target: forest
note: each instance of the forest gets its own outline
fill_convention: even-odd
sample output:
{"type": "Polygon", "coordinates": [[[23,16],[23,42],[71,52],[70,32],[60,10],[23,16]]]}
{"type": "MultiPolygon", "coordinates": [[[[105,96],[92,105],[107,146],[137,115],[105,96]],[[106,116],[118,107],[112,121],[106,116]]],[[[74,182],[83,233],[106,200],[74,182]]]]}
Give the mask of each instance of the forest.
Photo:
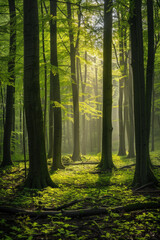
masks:
{"type": "Polygon", "coordinates": [[[160,240],[160,102],[160,0],[22,0],[0,0],[0,240],[15,240],[19,239],[70,240],[106,239],[113,240],[160,240]]]}

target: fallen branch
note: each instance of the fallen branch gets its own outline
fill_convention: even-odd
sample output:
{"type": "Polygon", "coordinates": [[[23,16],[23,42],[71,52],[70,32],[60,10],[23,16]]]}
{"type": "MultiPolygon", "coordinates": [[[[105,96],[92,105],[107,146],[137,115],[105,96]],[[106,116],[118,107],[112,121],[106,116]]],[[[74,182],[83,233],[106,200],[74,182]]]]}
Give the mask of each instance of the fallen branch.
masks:
{"type": "Polygon", "coordinates": [[[0,207],[0,212],[3,213],[26,215],[28,215],[31,217],[37,217],[35,216],[42,217],[47,217],[48,215],[53,216],[55,216],[59,214],[63,214],[61,215],[64,216],[75,218],[83,217],[87,216],[100,215],[105,214],[109,214],[109,212],[118,212],[116,213],[124,212],[128,212],[140,210],[155,209],[160,209],[160,202],[150,202],[146,203],[142,203],[130,204],[125,206],[121,206],[110,208],[106,208],[102,207],[98,208],[80,209],[71,210],[59,211],[39,211],[24,210],[15,208],[7,207],[0,207]]]}
{"type": "Polygon", "coordinates": [[[77,162],[73,163],[65,163],[63,164],[68,166],[69,165],[84,165],[95,164],[99,164],[99,162],[77,162]]]}
{"type": "Polygon", "coordinates": [[[134,164],[130,164],[132,165],[127,165],[117,169],[118,170],[125,169],[126,168],[130,168],[136,165],[134,164]]]}
{"type": "Polygon", "coordinates": [[[43,208],[43,210],[48,211],[58,211],[66,208],[74,205],[84,200],[75,200],[71,201],[71,202],[58,207],[48,208],[43,208]]]}

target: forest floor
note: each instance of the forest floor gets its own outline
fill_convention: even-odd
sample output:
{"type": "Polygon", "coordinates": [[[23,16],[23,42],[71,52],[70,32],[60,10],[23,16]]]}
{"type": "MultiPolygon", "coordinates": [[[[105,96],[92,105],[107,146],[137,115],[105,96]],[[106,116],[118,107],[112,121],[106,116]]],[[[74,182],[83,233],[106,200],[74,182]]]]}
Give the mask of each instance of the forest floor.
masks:
{"type": "MultiPolygon", "coordinates": [[[[65,170],[59,170],[51,176],[53,180],[58,186],[58,188],[47,188],[41,191],[35,190],[23,189],[21,186],[25,180],[24,167],[23,163],[17,163],[12,167],[6,169],[0,170],[0,239],[7,240],[28,239],[68,240],[109,239],[118,239],[125,240],[130,239],[156,240],[160,239],[160,186],[155,189],[151,186],[135,191],[130,187],[134,176],[134,168],[135,159],[130,159],[113,155],[113,160],[117,169],[107,173],[105,172],[100,173],[96,167],[96,163],[100,160],[99,156],[88,155],[82,158],[82,161],[74,165],[69,156],[64,156],[63,160],[66,165],[65,170]],[[132,164],[132,167],[126,168],[121,167],[132,164]],[[4,212],[1,210],[6,207],[10,207],[4,212]],[[20,208],[24,212],[17,212],[20,208]]],[[[153,164],[159,165],[160,161],[160,151],[151,154],[153,164]]],[[[160,172],[158,166],[153,171],[160,182],[160,172]]]]}

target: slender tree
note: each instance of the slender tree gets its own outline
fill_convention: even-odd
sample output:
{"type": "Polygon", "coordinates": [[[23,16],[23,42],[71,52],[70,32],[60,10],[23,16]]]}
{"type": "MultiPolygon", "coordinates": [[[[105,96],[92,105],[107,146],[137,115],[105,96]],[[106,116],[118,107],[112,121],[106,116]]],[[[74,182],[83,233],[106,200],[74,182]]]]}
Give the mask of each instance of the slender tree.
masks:
{"type": "MultiPolygon", "coordinates": [[[[75,44],[74,37],[74,33],[72,23],[72,18],[71,3],[69,0],[67,3],[67,14],[69,30],[70,49],[70,53],[71,69],[71,76],[72,86],[73,104],[73,109],[74,127],[73,131],[74,139],[74,143],[73,141],[74,146],[72,158],[75,161],[80,159],[80,143],[79,118],[79,99],[78,84],[76,78],[76,61],[75,63],[76,57],[76,52],[78,48],[79,40],[79,26],[78,29],[77,38],[75,44]]],[[[80,18],[78,19],[79,23],[78,23],[80,26],[80,18]]]]}
{"type": "Polygon", "coordinates": [[[134,149],[134,144],[135,146],[134,142],[136,141],[134,141],[135,137],[134,139],[135,134],[134,123],[134,116],[133,99],[133,76],[131,62],[131,49],[129,52],[129,78],[128,89],[129,93],[128,91],[129,99],[128,98],[129,106],[129,132],[128,149],[128,158],[133,158],[135,156],[134,149]]]}
{"type": "Polygon", "coordinates": [[[146,125],[147,127],[146,118],[146,112],[145,89],[144,65],[143,46],[142,20],[141,10],[142,0],[130,0],[130,21],[131,39],[132,59],[133,75],[134,93],[134,97],[135,129],[136,151],[136,166],[133,184],[133,186],[141,186],[150,182],[156,182],[156,179],[151,169],[147,152],[147,140],[146,135],[147,137],[146,125]]]}
{"type": "Polygon", "coordinates": [[[36,188],[40,189],[45,187],[50,186],[54,187],[55,185],[50,178],[47,166],[46,154],[45,147],[45,139],[44,134],[43,119],[40,96],[39,75],[39,32],[38,9],[37,0],[24,0],[24,47],[24,103],[28,135],[29,153],[29,172],[25,184],[26,187],[32,188],[36,188]]]}
{"type": "Polygon", "coordinates": [[[14,112],[13,110],[14,106],[15,80],[15,68],[16,48],[16,17],[15,0],[8,0],[9,4],[10,22],[10,42],[9,57],[8,66],[9,80],[9,84],[7,85],[7,89],[6,108],[6,112],[4,128],[3,147],[3,160],[1,164],[1,166],[3,166],[12,165],[11,154],[11,134],[13,123],[13,117],[15,117],[14,112]]]}
{"type": "Polygon", "coordinates": [[[50,76],[53,88],[53,102],[54,112],[53,110],[54,116],[54,132],[53,151],[53,155],[52,170],[54,171],[60,168],[64,168],[61,161],[61,155],[62,135],[62,124],[61,107],[60,102],[61,104],[60,93],[60,86],[58,68],[57,46],[57,0],[50,0],[50,12],[51,18],[53,18],[50,22],[50,39],[51,59],[51,71],[50,76]],[[55,74],[52,70],[53,66],[55,69],[55,74]]]}
{"type": "MultiPolygon", "coordinates": [[[[83,112],[82,117],[82,154],[86,154],[86,143],[87,141],[86,136],[87,138],[86,131],[86,123],[85,114],[86,116],[85,112],[83,112]]],[[[84,81],[81,76],[81,81],[82,97],[82,101],[84,104],[85,100],[85,93],[87,78],[87,62],[86,64],[87,60],[87,51],[85,51],[85,57],[84,55],[85,60],[84,73],[84,81]]]]}
{"type": "Polygon", "coordinates": [[[100,164],[101,169],[104,170],[110,170],[114,167],[112,159],[112,1],[110,0],[105,0],[104,3],[104,30],[103,51],[103,115],[102,136],[102,156],[100,164]]]}
{"type": "Polygon", "coordinates": [[[43,54],[44,68],[44,92],[45,96],[44,99],[44,129],[45,139],[46,151],[47,149],[47,132],[46,125],[47,109],[47,62],[46,58],[45,41],[45,31],[44,18],[43,3],[41,0],[41,8],[42,24],[42,50],[43,54]]]}
{"type": "Polygon", "coordinates": [[[119,53],[120,51],[119,58],[120,68],[121,74],[121,78],[119,81],[119,106],[118,110],[119,116],[119,147],[118,154],[119,156],[123,156],[126,155],[125,142],[125,132],[124,107],[124,94],[125,76],[125,68],[124,43],[124,27],[122,23],[122,19],[120,18],[120,14],[118,11],[118,18],[119,36],[119,53]]]}

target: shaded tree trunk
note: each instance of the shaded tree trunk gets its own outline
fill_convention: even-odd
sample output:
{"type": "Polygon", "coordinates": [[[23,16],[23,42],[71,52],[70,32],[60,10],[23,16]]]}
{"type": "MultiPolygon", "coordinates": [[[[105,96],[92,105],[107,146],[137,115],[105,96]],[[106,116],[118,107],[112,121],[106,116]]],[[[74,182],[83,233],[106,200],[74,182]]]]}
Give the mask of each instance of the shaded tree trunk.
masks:
{"type": "Polygon", "coordinates": [[[110,170],[114,167],[112,159],[112,1],[108,0],[104,0],[104,29],[103,50],[103,101],[103,114],[102,145],[102,156],[100,164],[101,169],[104,170],[110,170]]]}
{"type": "Polygon", "coordinates": [[[40,96],[39,75],[39,30],[38,13],[38,9],[37,0],[24,0],[24,103],[26,119],[27,128],[28,132],[29,154],[29,172],[27,178],[25,182],[25,186],[31,188],[36,188],[40,189],[45,187],[50,186],[54,187],[55,185],[52,181],[49,175],[47,164],[45,146],[45,141],[43,119],[40,96]]]}
{"type": "Polygon", "coordinates": [[[9,81],[9,85],[7,85],[7,89],[6,108],[6,112],[4,128],[3,147],[3,160],[1,164],[1,166],[3,166],[12,165],[11,154],[11,134],[13,123],[13,117],[15,117],[13,114],[14,101],[15,85],[15,68],[16,48],[16,16],[15,1],[13,0],[8,0],[9,4],[10,22],[10,43],[9,58],[8,65],[9,81]]]}
{"type": "Polygon", "coordinates": [[[145,87],[144,68],[143,43],[142,24],[142,19],[141,10],[142,0],[130,0],[130,11],[131,9],[130,18],[131,39],[132,59],[133,73],[134,95],[134,104],[135,128],[136,150],[136,167],[134,177],[133,186],[142,186],[150,182],[156,182],[156,179],[150,167],[149,160],[147,152],[147,137],[146,139],[147,133],[146,128],[147,124],[146,119],[146,110],[145,87]]]}
{"type": "Polygon", "coordinates": [[[42,49],[43,53],[44,69],[44,80],[45,78],[44,85],[44,95],[45,93],[44,102],[44,128],[45,140],[46,152],[47,150],[47,132],[46,125],[47,109],[47,63],[46,59],[45,46],[45,42],[44,27],[45,29],[44,23],[44,21],[43,17],[44,19],[43,5],[41,0],[41,7],[42,23],[42,49]]]}
{"type": "MultiPolygon", "coordinates": [[[[52,90],[53,92],[53,104],[54,108],[53,112],[54,116],[54,136],[53,151],[53,155],[52,170],[55,171],[60,168],[64,168],[61,161],[61,156],[62,136],[62,124],[61,107],[60,102],[61,104],[60,93],[60,86],[58,68],[57,44],[57,21],[53,18],[50,22],[50,38],[51,58],[51,80],[53,88],[52,90]],[[54,73],[53,71],[53,67],[55,68],[54,73]]],[[[51,0],[50,3],[50,15],[54,17],[55,19],[57,16],[57,1],[55,0],[56,1],[51,0]]]]}
{"type": "Polygon", "coordinates": [[[148,57],[147,62],[146,81],[146,137],[147,141],[146,144],[147,150],[147,154],[149,159],[149,163],[151,164],[149,150],[150,129],[151,123],[151,109],[152,101],[153,83],[154,65],[155,52],[154,51],[154,29],[153,10],[153,0],[147,0],[147,12],[148,30],[148,57]]]}
{"type": "MultiPolygon", "coordinates": [[[[155,112],[154,102],[155,100],[155,92],[153,88],[152,102],[152,140],[151,147],[151,151],[154,151],[155,148],[154,143],[154,126],[155,112]]],[[[154,83],[153,84],[154,86],[154,83]]]]}

